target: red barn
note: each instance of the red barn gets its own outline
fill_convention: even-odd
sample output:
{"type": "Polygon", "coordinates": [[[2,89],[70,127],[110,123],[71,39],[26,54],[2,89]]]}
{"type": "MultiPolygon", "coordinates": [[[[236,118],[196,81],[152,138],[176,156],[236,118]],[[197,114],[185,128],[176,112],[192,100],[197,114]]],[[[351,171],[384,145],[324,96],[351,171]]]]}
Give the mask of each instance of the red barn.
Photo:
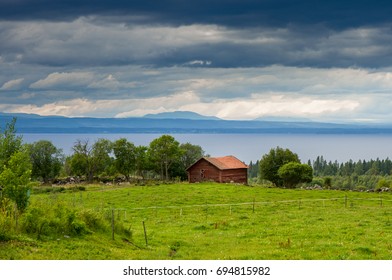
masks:
{"type": "Polygon", "coordinates": [[[227,156],[223,157],[204,157],[200,159],[192,165],[187,169],[189,182],[191,183],[207,181],[212,181],[222,183],[227,183],[232,182],[244,184],[247,184],[247,172],[248,166],[235,157],[233,156],[227,156]]]}

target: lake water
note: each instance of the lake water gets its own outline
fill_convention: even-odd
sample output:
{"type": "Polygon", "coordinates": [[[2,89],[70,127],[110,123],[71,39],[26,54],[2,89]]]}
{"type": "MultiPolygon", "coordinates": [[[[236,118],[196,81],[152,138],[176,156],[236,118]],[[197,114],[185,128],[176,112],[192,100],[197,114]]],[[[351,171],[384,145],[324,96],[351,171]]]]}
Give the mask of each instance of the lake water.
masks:
{"type": "MultiPolygon", "coordinates": [[[[344,135],[302,134],[172,134],[175,139],[181,143],[189,142],[196,145],[200,145],[208,155],[219,157],[217,156],[233,155],[247,163],[258,160],[272,148],[280,147],[289,149],[298,154],[301,160],[305,163],[308,159],[315,160],[317,156],[322,155],[327,160],[342,162],[348,161],[350,159],[356,161],[360,159],[392,158],[392,135],[385,134],[377,135],[344,135]]],[[[148,146],[152,140],[161,136],[161,134],[23,134],[23,142],[30,143],[40,140],[50,140],[57,147],[63,149],[64,154],[71,154],[73,145],[77,139],[87,139],[92,143],[98,139],[103,138],[111,140],[116,140],[120,138],[125,138],[137,145],[143,145],[148,146]]]]}

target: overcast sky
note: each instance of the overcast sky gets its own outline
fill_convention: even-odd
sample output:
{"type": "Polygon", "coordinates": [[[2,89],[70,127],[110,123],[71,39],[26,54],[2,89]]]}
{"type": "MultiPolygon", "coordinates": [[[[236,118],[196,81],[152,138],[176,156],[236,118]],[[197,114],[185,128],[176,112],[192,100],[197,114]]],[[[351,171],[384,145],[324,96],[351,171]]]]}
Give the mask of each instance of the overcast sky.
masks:
{"type": "Polygon", "coordinates": [[[131,117],[154,113],[176,111],[192,111],[205,115],[214,115],[224,119],[251,119],[277,116],[339,122],[351,121],[392,122],[392,2],[372,0],[200,0],[196,1],[178,0],[149,0],[137,1],[115,0],[0,0],[0,112],[34,113],[44,115],[111,117],[131,117]]]}

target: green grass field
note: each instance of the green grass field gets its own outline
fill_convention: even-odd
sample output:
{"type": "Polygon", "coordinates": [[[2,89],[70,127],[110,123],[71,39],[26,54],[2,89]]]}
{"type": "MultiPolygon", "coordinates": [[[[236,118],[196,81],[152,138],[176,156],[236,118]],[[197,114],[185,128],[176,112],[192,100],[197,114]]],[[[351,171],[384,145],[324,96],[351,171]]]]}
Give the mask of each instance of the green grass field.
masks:
{"type": "Polygon", "coordinates": [[[208,260],[229,259],[300,259],[338,260],[343,259],[392,259],[392,194],[364,193],[357,192],[293,190],[213,183],[193,184],[166,184],[150,186],[124,186],[120,187],[98,186],[87,186],[86,191],[61,193],[33,194],[30,207],[42,207],[52,212],[60,204],[75,209],[113,215],[115,223],[121,223],[132,232],[132,236],[125,237],[116,233],[113,241],[110,229],[89,232],[80,236],[66,236],[59,234],[37,239],[36,235],[20,235],[11,240],[0,242],[0,259],[172,259],[208,260]],[[143,223],[146,230],[145,237],[143,223]]]}

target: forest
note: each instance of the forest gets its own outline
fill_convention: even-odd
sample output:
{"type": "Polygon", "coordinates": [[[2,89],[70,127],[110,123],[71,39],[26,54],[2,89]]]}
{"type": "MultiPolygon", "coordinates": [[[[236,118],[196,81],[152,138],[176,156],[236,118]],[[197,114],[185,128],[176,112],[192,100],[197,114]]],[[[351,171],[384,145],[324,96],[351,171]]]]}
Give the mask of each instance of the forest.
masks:
{"type": "MultiPolygon", "coordinates": [[[[308,160],[307,164],[313,168],[313,180],[309,185],[318,185],[322,187],[347,190],[372,191],[386,190],[390,188],[392,183],[392,178],[391,174],[392,168],[392,161],[388,157],[385,159],[381,159],[359,160],[355,162],[351,160],[341,163],[337,161],[328,161],[322,156],[318,156],[314,161],[308,160]]],[[[258,177],[259,171],[259,160],[255,162],[250,162],[248,173],[249,177],[252,182],[260,182],[258,177]]]]}

